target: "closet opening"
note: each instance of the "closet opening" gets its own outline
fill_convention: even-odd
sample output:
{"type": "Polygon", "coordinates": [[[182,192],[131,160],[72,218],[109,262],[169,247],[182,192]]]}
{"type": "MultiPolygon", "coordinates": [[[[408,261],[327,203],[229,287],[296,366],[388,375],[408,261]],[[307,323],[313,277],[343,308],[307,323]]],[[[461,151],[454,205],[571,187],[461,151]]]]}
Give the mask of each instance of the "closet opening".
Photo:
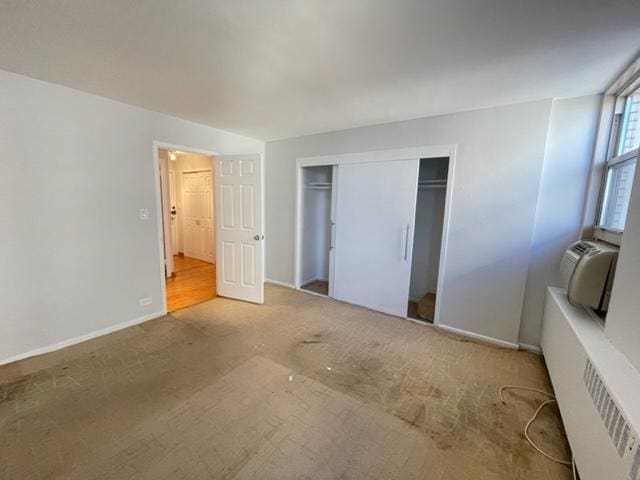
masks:
{"type": "Polygon", "coordinates": [[[408,308],[408,317],[422,322],[433,323],[435,316],[436,298],[442,242],[449,163],[449,157],[421,158],[419,168],[412,258],[408,308]]]}
{"type": "Polygon", "coordinates": [[[302,216],[301,243],[300,288],[307,291],[322,295],[332,296],[331,274],[334,226],[334,200],[335,190],[333,186],[335,178],[333,165],[324,165],[301,168],[303,190],[301,194],[301,210],[302,216]]]}

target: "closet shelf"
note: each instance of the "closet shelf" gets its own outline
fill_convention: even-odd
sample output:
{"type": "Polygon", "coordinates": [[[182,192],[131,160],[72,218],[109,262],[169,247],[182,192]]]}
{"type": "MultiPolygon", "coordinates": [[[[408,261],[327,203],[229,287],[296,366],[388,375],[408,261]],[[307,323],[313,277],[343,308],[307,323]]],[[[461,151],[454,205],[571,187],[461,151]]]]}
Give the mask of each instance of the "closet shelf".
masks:
{"type": "Polygon", "coordinates": [[[328,182],[309,182],[304,186],[308,189],[323,190],[327,190],[332,188],[332,183],[328,182]]]}

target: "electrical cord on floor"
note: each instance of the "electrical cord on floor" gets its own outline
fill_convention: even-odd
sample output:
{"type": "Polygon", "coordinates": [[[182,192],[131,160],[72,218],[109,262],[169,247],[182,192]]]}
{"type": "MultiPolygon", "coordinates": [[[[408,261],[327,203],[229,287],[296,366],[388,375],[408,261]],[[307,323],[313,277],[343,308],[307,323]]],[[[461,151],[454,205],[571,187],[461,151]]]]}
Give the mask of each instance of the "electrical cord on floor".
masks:
{"type": "Polygon", "coordinates": [[[528,433],[529,428],[536,419],[542,409],[549,404],[556,403],[556,399],[552,399],[544,402],[540,405],[536,411],[533,416],[527,423],[524,430],[524,434],[529,443],[541,454],[546,457],[558,463],[571,466],[573,462],[559,459],[545,452],[533,442],[528,433]]]}
{"type": "Polygon", "coordinates": [[[536,392],[545,395],[555,400],[555,396],[545,391],[534,388],[521,386],[511,385],[506,385],[499,388],[499,396],[500,400],[503,404],[507,404],[506,403],[503,396],[503,391],[507,389],[515,389],[536,392]]]}
{"type": "Polygon", "coordinates": [[[533,442],[528,433],[529,428],[533,424],[544,407],[553,403],[556,403],[557,401],[554,395],[545,391],[529,387],[510,385],[501,386],[498,393],[500,401],[504,404],[506,404],[503,394],[504,390],[509,389],[515,389],[529,391],[539,393],[550,397],[550,399],[540,404],[532,417],[527,423],[524,429],[524,435],[528,442],[534,449],[547,458],[557,463],[570,466],[571,467],[574,480],[577,480],[577,472],[574,458],[572,457],[571,461],[559,459],[545,452],[533,442]]]}

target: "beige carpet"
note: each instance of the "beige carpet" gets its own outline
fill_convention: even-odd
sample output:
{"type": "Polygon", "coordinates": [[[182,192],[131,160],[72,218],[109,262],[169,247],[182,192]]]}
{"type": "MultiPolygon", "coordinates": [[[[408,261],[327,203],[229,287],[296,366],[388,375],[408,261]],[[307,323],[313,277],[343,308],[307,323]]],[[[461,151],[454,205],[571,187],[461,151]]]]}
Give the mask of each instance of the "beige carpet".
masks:
{"type": "MultiPolygon", "coordinates": [[[[541,398],[521,393],[507,393],[508,405],[497,402],[496,389],[507,382],[551,389],[542,359],[535,355],[458,341],[431,328],[301,292],[269,285],[266,305],[260,306],[218,298],[147,323],[60,351],[0,368],[0,479],[346,479],[513,480],[571,479],[569,470],[540,456],[525,441],[521,430],[541,398]]],[[[556,410],[544,412],[530,433],[554,455],[569,456],[556,410]]]]}

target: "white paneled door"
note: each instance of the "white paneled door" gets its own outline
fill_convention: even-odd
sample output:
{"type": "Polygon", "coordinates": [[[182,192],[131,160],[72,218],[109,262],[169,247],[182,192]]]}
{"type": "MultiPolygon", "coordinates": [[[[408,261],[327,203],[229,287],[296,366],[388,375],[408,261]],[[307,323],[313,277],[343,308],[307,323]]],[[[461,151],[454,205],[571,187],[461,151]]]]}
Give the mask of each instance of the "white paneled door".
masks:
{"type": "Polygon", "coordinates": [[[183,207],[183,221],[184,255],[215,264],[214,231],[213,200],[212,184],[213,182],[211,170],[207,171],[187,172],[182,173],[183,207]]]}
{"type": "Polygon", "coordinates": [[[261,155],[231,155],[215,157],[215,202],[216,220],[217,292],[222,296],[259,303],[263,303],[264,291],[264,247],[263,224],[263,172],[261,155]]]}
{"type": "Polygon", "coordinates": [[[177,217],[177,212],[176,207],[177,203],[176,180],[175,171],[169,169],[169,198],[170,218],[171,236],[172,254],[176,256],[179,252],[179,243],[177,217]]]}
{"type": "Polygon", "coordinates": [[[345,164],[338,166],[333,289],[333,296],[337,299],[406,318],[408,305],[419,164],[419,159],[382,162],[345,164]]]}

